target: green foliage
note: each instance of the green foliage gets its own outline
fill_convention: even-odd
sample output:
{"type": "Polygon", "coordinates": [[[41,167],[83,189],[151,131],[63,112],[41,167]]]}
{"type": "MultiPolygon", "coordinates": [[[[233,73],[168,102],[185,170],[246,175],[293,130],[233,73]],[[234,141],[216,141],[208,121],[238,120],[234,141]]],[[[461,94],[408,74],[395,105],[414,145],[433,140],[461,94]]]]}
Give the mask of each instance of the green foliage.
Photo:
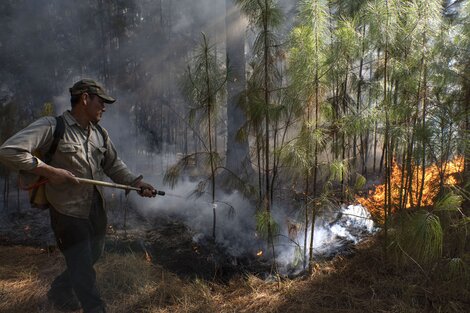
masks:
{"type": "Polygon", "coordinates": [[[177,184],[183,170],[185,170],[192,162],[196,156],[195,154],[193,154],[185,156],[181,159],[174,165],[169,168],[165,173],[163,180],[164,183],[170,185],[172,189],[177,184]]]}
{"type": "Polygon", "coordinates": [[[332,103],[330,102],[326,102],[328,103],[323,104],[320,109],[321,114],[324,119],[330,121],[334,119],[335,117],[335,109],[332,103]]]}
{"type": "MultiPolygon", "coordinates": [[[[246,14],[250,21],[250,25],[259,30],[256,36],[253,46],[253,59],[250,65],[253,69],[251,76],[248,90],[255,90],[260,91],[267,85],[269,89],[274,88],[273,83],[280,80],[280,74],[276,65],[276,61],[278,57],[278,39],[275,30],[281,25],[282,19],[282,12],[277,6],[277,1],[271,0],[265,0],[261,1],[255,0],[235,0],[242,12],[246,14]]],[[[263,110],[267,109],[268,102],[263,110]]],[[[260,99],[267,100],[260,97],[260,99]]]]}
{"type": "Polygon", "coordinates": [[[206,126],[208,122],[208,115],[216,116],[221,102],[223,99],[226,80],[226,71],[224,71],[222,63],[217,59],[217,55],[215,50],[215,46],[210,45],[204,33],[202,35],[203,39],[201,45],[192,53],[194,54],[186,72],[183,82],[183,90],[186,95],[193,105],[191,107],[189,111],[189,121],[195,124],[197,116],[199,118],[197,122],[199,126],[206,126]]]}
{"type": "Polygon", "coordinates": [[[300,22],[298,26],[294,28],[291,34],[291,46],[289,56],[289,72],[292,79],[292,86],[304,103],[309,103],[316,92],[324,93],[323,82],[319,82],[322,78],[327,59],[326,50],[326,42],[329,35],[329,30],[327,26],[327,9],[325,1],[317,0],[303,0],[300,4],[300,11],[299,16],[300,22]]]}
{"type": "Polygon", "coordinates": [[[469,274],[468,272],[467,265],[461,258],[453,258],[448,261],[446,268],[446,279],[449,281],[465,281],[469,274]]]}
{"type": "Polygon", "coordinates": [[[470,217],[466,216],[459,220],[459,222],[455,225],[459,227],[461,226],[462,227],[469,227],[470,225],[470,217]]]}
{"type": "Polygon", "coordinates": [[[349,174],[349,164],[347,160],[333,160],[330,164],[330,176],[329,180],[332,181],[340,182],[347,178],[349,174]]]}
{"type": "Polygon", "coordinates": [[[338,120],[338,124],[341,132],[349,136],[358,135],[365,133],[372,125],[372,120],[365,115],[349,114],[351,115],[346,115],[342,117],[338,120]]]}
{"type": "Polygon", "coordinates": [[[301,173],[297,174],[303,174],[305,170],[310,170],[311,166],[311,162],[307,158],[305,153],[305,149],[299,149],[298,144],[297,146],[297,141],[293,141],[284,146],[280,152],[281,158],[285,164],[290,166],[294,170],[301,173]]]}
{"type": "Polygon", "coordinates": [[[257,27],[262,27],[262,26],[266,19],[271,27],[279,27],[283,20],[282,12],[277,5],[277,1],[273,0],[234,0],[240,8],[242,12],[246,14],[249,19],[251,24],[257,27]]]}
{"type": "MultiPolygon", "coordinates": [[[[339,21],[339,22],[335,32],[336,42],[335,44],[338,50],[342,55],[345,59],[345,61],[353,59],[358,57],[361,50],[360,47],[360,35],[357,31],[358,27],[358,21],[354,19],[343,19],[339,21]]],[[[340,59],[339,58],[335,60],[337,63],[340,59]]]]}
{"type": "Polygon", "coordinates": [[[317,145],[317,150],[320,151],[326,146],[326,142],[327,136],[321,128],[313,129],[304,124],[304,126],[297,137],[279,149],[278,152],[284,164],[288,166],[299,175],[303,175],[307,172],[311,171],[314,165],[314,160],[315,156],[313,150],[314,145],[317,145]]]}
{"type": "MultiPolygon", "coordinates": [[[[339,182],[344,196],[363,188],[366,183],[366,173],[356,173],[361,162],[371,164],[372,140],[377,151],[373,164],[378,164],[385,138],[397,162],[407,162],[407,156],[411,156],[410,164],[438,162],[469,148],[467,130],[463,129],[468,113],[461,103],[464,94],[459,91],[460,76],[468,82],[468,55],[464,58],[459,55],[470,48],[470,23],[464,22],[459,30],[450,30],[442,22],[441,1],[413,0],[409,1],[389,0],[350,1],[300,0],[298,19],[290,35],[287,71],[289,78],[282,77],[285,65],[276,31],[281,24],[281,13],[275,0],[238,0],[236,2],[249,19],[255,33],[246,94],[239,103],[247,117],[247,123],[238,133],[239,137],[255,143],[260,160],[259,179],[264,180],[279,163],[287,174],[280,179],[298,178],[312,189],[313,172],[322,180],[323,192],[308,199],[308,209],[322,210],[322,206],[333,207],[339,182]],[[284,145],[276,136],[284,131],[288,134],[284,145]],[[459,44],[459,51],[451,46],[452,39],[459,44]],[[290,125],[295,125],[295,131],[287,130],[290,125]],[[276,150],[270,149],[274,142],[276,150]]],[[[443,231],[467,229],[467,217],[458,215],[464,198],[456,193],[442,195],[431,212],[415,212],[397,219],[390,231],[394,236],[393,246],[401,262],[414,263],[427,269],[438,261],[446,248],[443,244],[443,231]]],[[[259,233],[267,232],[272,219],[266,211],[256,214],[259,233]]],[[[194,93],[191,97],[195,110],[191,112],[195,120],[205,113],[197,104],[208,99],[194,93]]],[[[413,184],[418,181],[413,175],[413,184]]],[[[196,67],[190,73],[198,72],[196,67]]]]}
{"type": "Polygon", "coordinates": [[[397,220],[398,222],[395,229],[394,240],[392,245],[400,263],[410,264],[414,263],[421,267],[429,269],[438,261],[442,254],[443,244],[443,231],[438,217],[430,212],[423,211],[411,213],[403,213],[397,220]]]}
{"type": "MultiPolygon", "coordinates": [[[[210,172],[207,176],[209,176],[213,185],[212,194],[212,201],[215,202],[215,171],[220,165],[221,161],[217,151],[213,150],[214,125],[217,118],[217,114],[220,103],[223,98],[226,80],[226,72],[217,57],[215,47],[210,45],[205,35],[206,34],[202,34],[203,39],[199,48],[195,50],[183,81],[183,89],[192,106],[189,111],[189,119],[191,123],[195,124],[197,117],[197,126],[204,136],[201,139],[205,151],[199,152],[185,156],[174,165],[167,170],[164,177],[164,182],[168,183],[173,187],[177,183],[180,173],[187,168],[191,160],[198,160],[203,166],[203,171],[210,172]]],[[[206,186],[206,182],[204,179],[204,184],[200,184],[195,194],[200,196],[205,193],[201,188],[206,186]]]]}
{"type": "Polygon", "coordinates": [[[302,248],[298,245],[296,245],[294,251],[294,257],[292,263],[293,268],[299,268],[303,263],[304,262],[305,254],[302,248]]]}
{"type": "Polygon", "coordinates": [[[450,294],[457,298],[468,298],[470,295],[470,272],[468,266],[468,260],[463,258],[455,257],[453,258],[447,259],[440,263],[437,269],[437,273],[436,278],[441,286],[445,294],[450,294]]]}
{"type": "Polygon", "coordinates": [[[367,181],[365,177],[357,173],[356,180],[354,187],[355,190],[361,190],[365,185],[367,181]]]}
{"type": "Polygon", "coordinates": [[[468,222],[468,218],[462,209],[464,198],[462,192],[457,189],[449,191],[442,195],[435,203],[432,211],[439,215],[446,239],[444,243],[444,256],[449,257],[462,257],[465,253],[465,248],[467,243],[469,231],[468,222]]]}
{"type": "Polygon", "coordinates": [[[434,205],[434,211],[438,212],[439,211],[450,211],[454,212],[459,210],[460,209],[462,204],[463,198],[461,195],[456,194],[452,192],[448,192],[450,193],[445,194],[442,198],[438,199],[434,205]]]}
{"type": "Polygon", "coordinates": [[[277,235],[279,231],[279,226],[275,220],[272,217],[266,210],[258,210],[255,217],[256,219],[256,230],[260,237],[266,240],[271,240],[272,238],[269,238],[269,234],[268,231],[270,225],[271,233],[273,238],[276,238],[277,235]]]}
{"type": "Polygon", "coordinates": [[[404,8],[402,1],[396,0],[383,1],[379,0],[374,0],[369,3],[366,12],[367,20],[370,21],[370,28],[372,40],[376,42],[378,47],[383,47],[387,41],[392,46],[397,39],[398,32],[401,28],[400,21],[400,16],[404,8]]]}
{"type": "Polygon", "coordinates": [[[206,152],[197,152],[191,154],[185,155],[166,171],[163,180],[163,182],[173,188],[177,184],[183,173],[189,174],[189,171],[192,171],[192,174],[210,176],[210,173],[208,174],[210,168],[211,156],[216,168],[220,168],[222,161],[218,153],[214,152],[210,153],[206,152]]]}
{"type": "Polygon", "coordinates": [[[408,21],[412,21],[412,23],[402,24],[404,28],[408,28],[407,31],[412,34],[407,40],[415,40],[417,45],[423,44],[423,36],[435,36],[439,30],[442,16],[441,14],[442,8],[442,1],[438,0],[415,0],[406,2],[404,9],[404,13],[407,15],[408,21]]]}

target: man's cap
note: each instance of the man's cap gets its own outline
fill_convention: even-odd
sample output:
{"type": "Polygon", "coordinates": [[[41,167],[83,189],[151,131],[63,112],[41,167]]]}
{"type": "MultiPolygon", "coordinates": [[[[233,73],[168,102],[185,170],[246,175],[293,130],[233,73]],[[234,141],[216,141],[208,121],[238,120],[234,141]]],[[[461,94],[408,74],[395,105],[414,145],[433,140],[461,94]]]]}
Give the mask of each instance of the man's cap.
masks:
{"type": "Polygon", "coordinates": [[[108,95],[104,89],[100,84],[93,80],[89,79],[82,79],[74,84],[69,90],[71,95],[79,95],[83,93],[95,94],[96,95],[103,99],[105,103],[113,103],[117,100],[116,99],[108,95]]]}

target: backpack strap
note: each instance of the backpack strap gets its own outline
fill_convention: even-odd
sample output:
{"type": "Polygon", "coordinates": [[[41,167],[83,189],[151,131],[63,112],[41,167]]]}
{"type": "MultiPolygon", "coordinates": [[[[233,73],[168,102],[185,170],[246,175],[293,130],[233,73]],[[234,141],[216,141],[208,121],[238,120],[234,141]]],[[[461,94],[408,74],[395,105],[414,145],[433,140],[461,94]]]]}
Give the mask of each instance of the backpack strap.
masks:
{"type": "Polygon", "coordinates": [[[93,125],[98,129],[98,130],[102,136],[102,137],[104,141],[104,147],[106,147],[107,146],[108,136],[109,138],[108,133],[102,126],[97,123],[93,125]]]}
{"type": "MultiPolygon", "coordinates": [[[[64,118],[61,116],[55,117],[56,121],[56,126],[53,135],[53,141],[49,149],[44,156],[44,160],[43,161],[47,164],[49,164],[53,156],[57,149],[59,141],[63,138],[65,131],[65,125],[64,118]]],[[[36,198],[38,194],[40,187],[32,189],[30,193],[30,202],[33,207],[37,207],[42,209],[46,209],[49,205],[46,200],[44,203],[45,198],[39,201],[36,198]]],[[[44,177],[40,177],[38,181],[42,180],[44,177]]],[[[44,194],[44,189],[41,193],[44,194]]],[[[45,197],[45,195],[42,196],[45,197]]]]}
{"type": "Polygon", "coordinates": [[[59,141],[64,138],[63,137],[65,132],[65,125],[64,118],[61,116],[57,116],[55,117],[56,121],[56,125],[55,130],[53,134],[53,141],[48,152],[45,154],[44,159],[45,164],[49,164],[51,160],[57,149],[59,141]]]}
{"type": "MultiPolygon", "coordinates": [[[[100,133],[102,137],[104,142],[103,147],[106,148],[107,148],[107,145],[109,137],[107,130],[103,128],[100,124],[94,124],[94,125],[98,130],[100,133]]],[[[105,159],[104,157],[101,163],[101,167],[103,167],[104,168],[106,156],[106,152],[105,155],[105,159]]],[[[116,156],[115,158],[112,162],[113,164],[116,158],[116,156]]]]}

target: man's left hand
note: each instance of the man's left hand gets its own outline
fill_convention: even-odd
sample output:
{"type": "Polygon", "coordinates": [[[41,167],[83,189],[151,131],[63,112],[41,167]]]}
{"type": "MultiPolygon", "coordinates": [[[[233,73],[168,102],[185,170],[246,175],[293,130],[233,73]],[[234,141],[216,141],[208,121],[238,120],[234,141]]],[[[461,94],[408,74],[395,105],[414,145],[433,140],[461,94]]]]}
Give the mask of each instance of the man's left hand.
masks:
{"type": "Polygon", "coordinates": [[[138,194],[143,197],[154,197],[156,196],[156,192],[155,188],[151,185],[143,181],[140,181],[135,184],[135,187],[140,188],[141,188],[141,191],[138,191],[138,194]]]}

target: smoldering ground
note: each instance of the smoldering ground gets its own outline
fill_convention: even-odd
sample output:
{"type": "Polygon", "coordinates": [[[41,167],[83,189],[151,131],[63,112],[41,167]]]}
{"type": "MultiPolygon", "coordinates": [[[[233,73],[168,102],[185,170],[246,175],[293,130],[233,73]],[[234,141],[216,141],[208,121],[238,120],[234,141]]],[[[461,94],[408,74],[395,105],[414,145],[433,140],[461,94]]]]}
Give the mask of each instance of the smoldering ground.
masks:
{"type": "MultiPolygon", "coordinates": [[[[216,211],[216,221],[215,242],[232,256],[237,257],[248,255],[254,256],[263,254],[263,257],[269,257],[271,248],[257,231],[255,214],[256,210],[254,203],[245,198],[237,191],[229,193],[217,192],[216,211]]],[[[186,178],[176,185],[174,189],[166,189],[168,195],[151,199],[139,199],[135,194],[131,198],[135,208],[147,218],[153,218],[170,217],[184,222],[194,232],[193,241],[198,242],[212,239],[214,211],[209,195],[196,198],[191,195],[198,186],[198,182],[186,178]]],[[[369,212],[361,206],[341,206],[334,212],[328,212],[318,216],[314,230],[314,242],[313,246],[315,258],[328,259],[341,252],[350,251],[351,247],[375,231],[369,212]]],[[[296,273],[301,271],[303,266],[304,228],[301,221],[293,220],[284,209],[274,205],[272,210],[274,219],[279,228],[274,240],[275,256],[281,274],[296,273]],[[292,227],[296,228],[294,234],[292,227]]],[[[308,249],[310,245],[310,226],[307,230],[308,235],[306,245],[307,251],[304,256],[309,256],[308,249]]]]}

